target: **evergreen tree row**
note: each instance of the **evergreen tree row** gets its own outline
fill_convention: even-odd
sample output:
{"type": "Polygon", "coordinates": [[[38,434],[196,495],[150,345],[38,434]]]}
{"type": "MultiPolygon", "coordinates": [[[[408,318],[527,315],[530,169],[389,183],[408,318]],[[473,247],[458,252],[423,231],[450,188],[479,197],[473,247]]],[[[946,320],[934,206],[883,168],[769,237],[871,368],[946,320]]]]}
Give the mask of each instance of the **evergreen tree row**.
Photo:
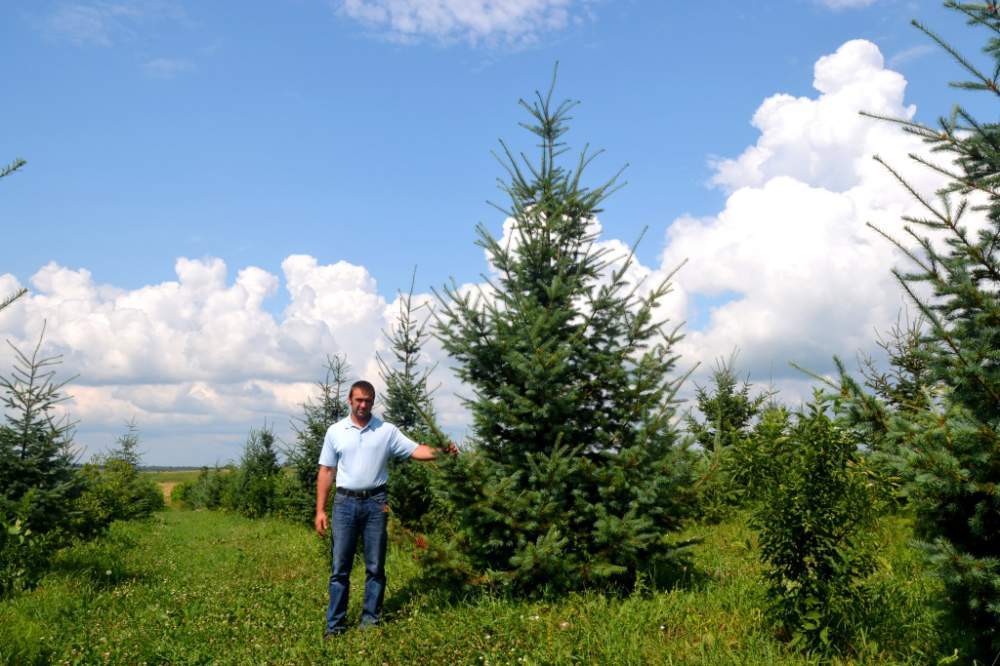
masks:
{"type": "Polygon", "coordinates": [[[60,359],[40,355],[41,339],[29,355],[14,347],[15,361],[12,376],[0,378],[0,400],[6,412],[6,422],[0,426],[0,597],[33,585],[46,570],[55,552],[76,540],[91,538],[103,532],[113,521],[141,518],[164,506],[162,493],[155,483],[140,474],[139,435],[133,423],[111,451],[80,467],[73,446],[73,424],[57,415],[56,406],[64,400],[63,388],[66,383],[56,381],[54,368],[60,359]]]}

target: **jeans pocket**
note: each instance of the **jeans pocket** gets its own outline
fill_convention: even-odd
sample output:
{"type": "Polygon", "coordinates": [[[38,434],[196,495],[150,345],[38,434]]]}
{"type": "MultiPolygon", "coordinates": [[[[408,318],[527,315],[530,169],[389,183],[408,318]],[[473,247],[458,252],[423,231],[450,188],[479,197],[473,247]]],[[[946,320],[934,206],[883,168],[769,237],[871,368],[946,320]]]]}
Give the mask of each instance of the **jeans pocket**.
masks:
{"type": "Polygon", "coordinates": [[[389,513],[388,496],[387,492],[380,492],[370,497],[371,502],[377,507],[377,509],[383,513],[389,513]]]}

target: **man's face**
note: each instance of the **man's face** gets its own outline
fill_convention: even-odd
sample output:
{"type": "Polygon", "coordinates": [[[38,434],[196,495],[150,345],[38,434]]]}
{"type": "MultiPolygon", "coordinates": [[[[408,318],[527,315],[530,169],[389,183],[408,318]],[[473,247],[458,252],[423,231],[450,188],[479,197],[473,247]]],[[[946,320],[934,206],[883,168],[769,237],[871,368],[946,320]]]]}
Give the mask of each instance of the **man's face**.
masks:
{"type": "Polygon", "coordinates": [[[374,401],[374,396],[366,393],[360,389],[354,389],[349,397],[349,403],[353,417],[359,421],[366,422],[371,418],[371,411],[374,401]]]}

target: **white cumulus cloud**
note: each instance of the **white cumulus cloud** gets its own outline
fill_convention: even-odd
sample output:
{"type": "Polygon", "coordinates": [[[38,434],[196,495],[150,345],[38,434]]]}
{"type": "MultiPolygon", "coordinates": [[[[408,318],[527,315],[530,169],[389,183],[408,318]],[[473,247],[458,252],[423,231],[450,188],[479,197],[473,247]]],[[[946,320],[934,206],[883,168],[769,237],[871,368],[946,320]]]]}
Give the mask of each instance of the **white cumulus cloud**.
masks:
{"type": "MultiPolygon", "coordinates": [[[[79,376],[67,388],[73,399],[67,409],[81,422],[81,430],[114,429],[131,417],[156,430],[227,428],[236,435],[267,418],[284,426],[310,392],[327,354],[345,353],[359,374],[371,373],[377,339],[386,324],[386,305],[367,269],[342,262],[323,267],[312,256],[289,256],[283,263],[283,279],[255,267],[242,268],[232,281],[221,259],[178,259],[175,268],[177,279],[130,290],[98,284],[87,269],[71,269],[51,262],[30,278],[31,292],[0,314],[0,333],[19,348],[28,350],[46,326],[44,353],[62,355],[61,376],[79,376]],[[284,282],[292,300],[280,316],[273,315],[264,305],[284,282]]],[[[13,276],[0,276],[0,286],[6,294],[19,286],[13,276]]],[[[8,369],[13,358],[9,349],[0,350],[0,363],[8,369]]],[[[169,450],[157,452],[161,463],[169,450]]]]}
{"type": "Polygon", "coordinates": [[[899,251],[865,225],[869,221],[902,239],[901,215],[923,213],[911,195],[872,157],[877,153],[893,164],[915,189],[930,196],[942,183],[941,177],[909,161],[906,154],[925,152],[924,144],[891,124],[859,115],[861,111],[910,120],[917,110],[904,102],[906,80],[886,67],[877,45],[855,39],[815,63],[815,97],[794,97],[779,93],[764,100],[752,119],[760,134],[756,142],[735,158],[716,161],[712,182],[729,193],[723,211],[704,218],[681,217],[668,227],[662,258],[664,270],[685,258],[690,261],[677,279],[690,297],[722,297],[722,302],[711,309],[706,326],[690,332],[681,347],[686,359],[702,361],[707,372],[715,358],[727,356],[735,347],[741,350],[740,365],[761,383],[773,379],[804,394],[808,380],[787,366],[792,360],[819,372],[829,372],[834,353],[850,363],[859,350],[872,351],[876,330],[886,332],[904,303],[901,290],[888,271],[907,262],[899,251]]]}
{"type": "Polygon", "coordinates": [[[815,98],[776,94],[766,99],[755,113],[751,123],[761,131],[757,142],[735,158],[715,161],[716,172],[710,182],[729,191],[745,186],[758,186],[775,176],[789,176],[808,184],[836,191],[843,191],[858,184],[869,168],[872,155],[879,152],[894,153],[913,142],[895,127],[860,115],[860,111],[911,120],[916,109],[903,103],[906,81],[899,73],[884,68],[883,56],[876,45],[863,39],[846,42],[834,54],[821,57],[814,67],[814,86],[820,94],[815,98]]]}

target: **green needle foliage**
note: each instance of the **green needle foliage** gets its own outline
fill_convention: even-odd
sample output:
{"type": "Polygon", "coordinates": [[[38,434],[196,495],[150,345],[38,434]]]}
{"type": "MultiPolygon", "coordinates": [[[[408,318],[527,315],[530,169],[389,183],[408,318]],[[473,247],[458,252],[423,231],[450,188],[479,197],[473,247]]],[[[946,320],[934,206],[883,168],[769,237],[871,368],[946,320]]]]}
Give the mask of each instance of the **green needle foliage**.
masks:
{"type": "Polygon", "coordinates": [[[709,386],[696,386],[695,398],[702,421],[689,414],[685,419],[689,430],[704,451],[712,451],[731,446],[739,440],[748,436],[753,422],[772,395],[769,391],[751,396],[752,391],[748,380],[740,381],[735,370],[737,354],[733,353],[728,359],[718,359],[709,386]]]}
{"type": "Polygon", "coordinates": [[[275,438],[272,429],[266,425],[258,429],[252,428],[244,447],[244,451],[239,468],[234,477],[234,509],[249,517],[260,517],[277,512],[279,500],[278,487],[281,475],[281,471],[275,446],[275,438]]]}
{"type": "Polygon", "coordinates": [[[5,513],[18,515],[35,531],[47,531],[67,523],[68,498],[78,495],[81,487],[73,467],[75,459],[72,449],[73,424],[57,416],[55,407],[66,399],[62,392],[65,382],[56,382],[53,367],[61,362],[60,357],[43,357],[40,350],[42,338],[29,355],[11,345],[16,355],[12,376],[0,378],[0,389],[3,393],[2,403],[7,413],[7,423],[0,427],[0,507],[5,513]]]}
{"type": "Polygon", "coordinates": [[[888,369],[883,369],[870,355],[863,356],[861,371],[867,387],[893,411],[916,413],[929,407],[927,390],[935,382],[929,373],[928,363],[932,345],[926,341],[924,331],[926,323],[922,316],[912,320],[898,320],[891,328],[887,336],[879,335],[876,343],[883,351],[888,361],[888,369]]]}
{"type": "Polygon", "coordinates": [[[745,477],[743,464],[758,453],[758,448],[752,438],[752,426],[774,392],[763,392],[753,396],[748,380],[740,381],[735,370],[737,352],[727,358],[718,360],[709,385],[696,387],[695,398],[702,420],[689,413],[685,419],[688,429],[701,449],[697,481],[698,499],[701,516],[709,520],[719,520],[749,497],[748,488],[752,480],[745,477]]]}
{"type": "Polygon", "coordinates": [[[42,337],[29,355],[11,345],[15,353],[14,367],[11,376],[0,378],[0,401],[6,413],[6,423],[0,426],[0,597],[20,587],[31,585],[46,566],[50,552],[70,541],[75,502],[84,489],[83,480],[74,468],[75,457],[72,451],[73,425],[57,416],[56,406],[65,399],[62,389],[66,382],[56,382],[54,368],[61,360],[57,357],[46,357],[41,354],[42,337]]]}
{"type": "MultiPolygon", "coordinates": [[[[951,179],[934,202],[918,194],[886,163],[887,167],[924,207],[926,217],[907,217],[906,232],[916,244],[914,251],[890,237],[913,264],[909,271],[894,270],[895,276],[926,322],[918,343],[909,343],[921,386],[911,387],[896,381],[898,397],[868,395],[842,372],[841,398],[846,412],[885,440],[884,450],[917,516],[917,530],[932,561],[936,563],[945,582],[958,621],[976,644],[976,658],[991,664],[1000,650],[1000,297],[1000,124],[979,122],[958,106],[934,128],[898,119],[904,130],[922,138],[945,163],[915,155],[911,158],[951,179]],[[979,210],[985,219],[971,231],[966,219],[969,210],[979,210]]],[[[965,15],[970,24],[990,32],[985,49],[992,64],[985,73],[923,25],[914,24],[951,54],[972,79],[952,85],[1000,96],[1000,17],[996,3],[974,4],[947,2],[946,6],[965,15]]]]}
{"type": "Polygon", "coordinates": [[[20,288],[12,294],[0,300],[0,310],[2,310],[9,306],[15,301],[27,293],[27,288],[20,288]]]}
{"type": "Polygon", "coordinates": [[[428,386],[429,375],[433,368],[422,366],[421,355],[423,346],[431,334],[427,331],[428,319],[418,320],[419,307],[413,304],[414,281],[411,281],[410,289],[405,295],[401,295],[399,310],[395,324],[392,329],[384,334],[391,347],[392,361],[388,363],[381,355],[377,356],[381,376],[386,385],[386,395],[380,399],[384,418],[406,432],[430,439],[437,430],[433,417],[433,407],[428,386]]]}
{"type": "MultiPolygon", "coordinates": [[[[377,356],[381,376],[387,388],[382,401],[384,419],[395,425],[413,440],[421,443],[442,445],[447,443],[438,441],[440,429],[436,426],[428,379],[433,368],[422,366],[420,358],[423,346],[430,334],[427,330],[428,321],[426,317],[422,320],[418,319],[418,307],[413,304],[415,273],[409,291],[400,298],[399,312],[394,327],[384,334],[391,346],[392,362],[377,356]]],[[[407,527],[418,527],[432,505],[433,466],[394,458],[390,460],[389,489],[393,514],[407,527]]]]}
{"type": "Polygon", "coordinates": [[[237,512],[249,518],[259,518],[275,515],[302,520],[306,500],[315,501],[315,490],[309,498],[296,478],[284,473],[279,462],[273,430],[265,424],[262,428],[252,428],[249,432],[239,464],[213,469],[203,467],[199,475],[178,485],[172,493],[172,500],[190,509],[222,509],[237,512]]]}
{"type": "Polygon", "coordinates": [[[0,178],[6,177],[12,174],[26,164],[26,161],[20,158],[16,158],[14,161],[7,165],[0,168],[0,178]]]}
{"type": "Polygon", "coordinates": [[[109,452],[104,461],[105,462],[113,460],[122,462],[137,471],[140,466],[142,461],[139,449],[140,437],[138,427],[134,419],[126,423],[126,432],[118,437],[115,448],[109,452]]]}
{"type": "Polygon", "coordinates": [[[666,332],[654,312],[670,288],[667,280],[643,290],[625,279],[632,257],[611,257],[596,247],[595,220],[603,200],[615,189],[616,179],[590,190],[580,180],[593,156],[584,151],[573,169],[562,165],[571,101],[553,105],[551,89],[532,103],[520,102],[532,118],[525,126],[541,145],[538,161],[519,160],[504,143],[502,162],[510,179],[500,185],[511,201],[505,211],[513,222],[509,244],[496,238],[480,224],[478,244],[485,249],[497,277],[475,294],[450,286],[441,294],[435,330],[472,395],[466,399],[475,425],[472,450],[442,463],[442,500],[455,518],[454,533],[428,545],[424,562],[429,571],[529,594],[557,593],[576,588],[632,589],[640,575],[668,569],[676,549],[671,537],[687,507],[691,465],[686,452],[678,446],[673,397],[680,380],[674,377],[676,330],[666,332]]]}
{"type": "Polygon", "coordinates": [[[310,526],[315,516],[316,484],[319,458],[326,432],[331,425],[348,415],[346,390],[349,385],[350,366],[345,355],[328,356],[323,380],[317,383],[319,396],[302,404],[303,414],[292,426],[296,435],[295,442],[285,451],[288,463],[293,468],[299,488],[291,502],[290,510],[310,526]]]}

